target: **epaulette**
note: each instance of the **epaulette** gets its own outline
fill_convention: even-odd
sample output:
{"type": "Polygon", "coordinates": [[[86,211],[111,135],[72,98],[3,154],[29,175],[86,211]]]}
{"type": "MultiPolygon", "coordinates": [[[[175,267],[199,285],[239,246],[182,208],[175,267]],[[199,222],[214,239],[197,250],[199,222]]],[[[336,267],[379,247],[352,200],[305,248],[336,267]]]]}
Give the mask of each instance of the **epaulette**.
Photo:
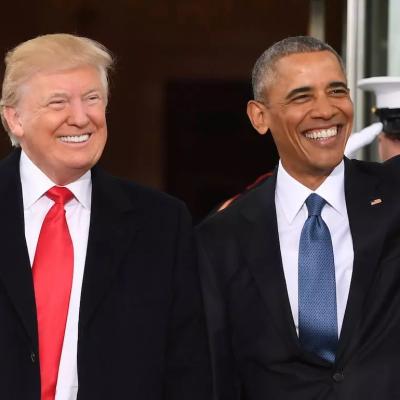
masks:
{"type": "Polygon", "coordinates": [[[273,174],[273,172],[268,172],[258,177],[254,182],[247,186],[246,187],[244,191],[237,194],[229,199],[225,201],[218,207],[217,212],[219,212],[225,209],[242,196],[248,192],[261,184],[273,174]]]}

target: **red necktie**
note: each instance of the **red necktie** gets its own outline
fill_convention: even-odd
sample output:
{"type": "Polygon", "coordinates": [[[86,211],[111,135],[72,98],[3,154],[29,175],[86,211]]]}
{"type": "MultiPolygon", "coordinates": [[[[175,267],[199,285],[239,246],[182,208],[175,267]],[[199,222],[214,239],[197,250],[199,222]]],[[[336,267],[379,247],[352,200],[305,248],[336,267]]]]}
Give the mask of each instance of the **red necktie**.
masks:
{"type": "Polygon", "coordinates": [[[54,400],[59,366],[69,305],[73,273],[73,246],[66,220],[64,206],[74,196],[66,187],[53,187],[45,195],[55,202],[48,212],[43,222],[38,241],[32,269],[34,284],[38,324],[39,350],[41,385],[41,400],[54,400]]]}

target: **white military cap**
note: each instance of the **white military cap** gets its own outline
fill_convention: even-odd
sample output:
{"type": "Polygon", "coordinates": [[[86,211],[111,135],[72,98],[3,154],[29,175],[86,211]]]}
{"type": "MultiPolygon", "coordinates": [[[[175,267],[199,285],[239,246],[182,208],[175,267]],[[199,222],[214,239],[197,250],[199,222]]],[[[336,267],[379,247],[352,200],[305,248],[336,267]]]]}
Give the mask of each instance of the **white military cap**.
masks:
{"type": "Polygon", "coordinates": [[[358,82],[359,88],[375,92],[376,98],[376,106],[374,112],[382,123],[383,125],[383,131],[388,135],[398,138],[400,137],[400,77],[372,77],[370,78],[363,79],[358,82]]]}
{"type": "Polygon", "coordinates": [[[379,76],[381,77],[374,77],[362,79],[358,81],[358,87],[363,90],[369,91],[373,91],[376,96],[376,108],[380,109],[383,108],[400,108],[400,77],[379,76]]]}

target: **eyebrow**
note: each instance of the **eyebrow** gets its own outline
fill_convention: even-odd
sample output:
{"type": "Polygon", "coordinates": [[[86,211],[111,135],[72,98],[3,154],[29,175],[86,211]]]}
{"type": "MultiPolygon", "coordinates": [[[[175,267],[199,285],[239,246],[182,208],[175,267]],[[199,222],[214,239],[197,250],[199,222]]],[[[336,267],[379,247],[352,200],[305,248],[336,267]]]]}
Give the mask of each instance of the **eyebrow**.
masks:
{"type": "Polygon", "coordinates": [[[54,97],[67,97],[67,94],[64,92],[55,92],[51,93],[48,97],[50,99],[54,97]]]}
{"type": "MultiPolygon", "coordinates": [[[[47,98],[47,100],[57,97],[68,98],[69,96],[67,92],[53,92],[55,93],[51,93],[47,98]]],[[[100,88],[92,88],[94,89],[90,89],[82,95],[84,97],[93,93],[100,93],[102,92],[100,88]]]]}
{"type": "Polygon", "coordinates": [[[296,95],[299,94],[310,92],[312,89],[312,87],[310,86],[306,86],[302,87],[296,88],[292,90],[286,95],[285,100],[289,100],[296,95]]]}
{"type": "Polygon", "coordinates": [[[333,81],[335,82],[331,82],[328,86],[328,88],[341,87],[348,90],[348,87],[346,82],[340,81],[333,81]]]}
{"type": "Polygon", "coordinates": [[[66,93],[60,92],[54,92],[46,96],[43,96],[40,101],[41,101],[42,104],[46,104],[54,99],[60,98],[67,99],[68,97],[66,93]]]}
{"type": "Polygon", "coordinates": [[[98,87],[91,89],[90,88],[87,92],[83,93],[83,96],[86,96],[93,93],[100,93],[102,92],[101,88],[96,88],[98,87]]]}
{"type": "MultiPolygon", "coordinates": [[[[289,100],[295,96],[299,94],[307,93],[313,90],[311,86],[304,86],[302,87],[296,88],[292,90],[286,95],[285,100],[289,100]]],[[[329,83],[328,88],[334,88],[341,87],[347,90],[348,90],[347,84],[345,82],[341,81],[334,81],[329,83]]]]}

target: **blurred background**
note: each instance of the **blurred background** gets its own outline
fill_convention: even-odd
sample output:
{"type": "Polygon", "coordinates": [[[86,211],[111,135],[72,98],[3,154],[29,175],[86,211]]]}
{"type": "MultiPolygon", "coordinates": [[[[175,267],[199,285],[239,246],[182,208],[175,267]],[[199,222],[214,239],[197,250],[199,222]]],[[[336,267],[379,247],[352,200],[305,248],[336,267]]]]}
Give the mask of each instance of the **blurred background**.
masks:
{"type": "MultiPolygon", "coordinates": [[[[0,49],[3,58],[6,51],[23,41],[41,34],[67,32],[89,37],[102,43],[112,51],[118,61],[111,79],[111,95],[108,111],[109,139],[101,164],[112,173],[167,192],[185,200],[197,223],[217,204],[241,191],[260,175],[273,169],[277,161],[277,152],[270,137],[257,135],[246,118],[245,105],[251,97],[250,74],[254,62],[267,47],[286,36],[310,34],[326,41],[336,49],[345,59],[356,109],[356,130],[373,121],[369,109],[374,101],[355,88],[356,79],[375,75],[400,74],[399,50],[395,47],[400,41],[400,27],[397,21],[400,14],[400,2],[395,0],[133,0],[15,0],[2,6],[3,18],[0,28],[0,49]]],[[[0,138],[0,157],[5,156],[12,149],[4,131],[0,138]]],[[[373,147],[360,154],[365,158],[375,158],[373,147]]],[[[2,80],[4,69],[3,64],[0,72],[2,80]]]]}

